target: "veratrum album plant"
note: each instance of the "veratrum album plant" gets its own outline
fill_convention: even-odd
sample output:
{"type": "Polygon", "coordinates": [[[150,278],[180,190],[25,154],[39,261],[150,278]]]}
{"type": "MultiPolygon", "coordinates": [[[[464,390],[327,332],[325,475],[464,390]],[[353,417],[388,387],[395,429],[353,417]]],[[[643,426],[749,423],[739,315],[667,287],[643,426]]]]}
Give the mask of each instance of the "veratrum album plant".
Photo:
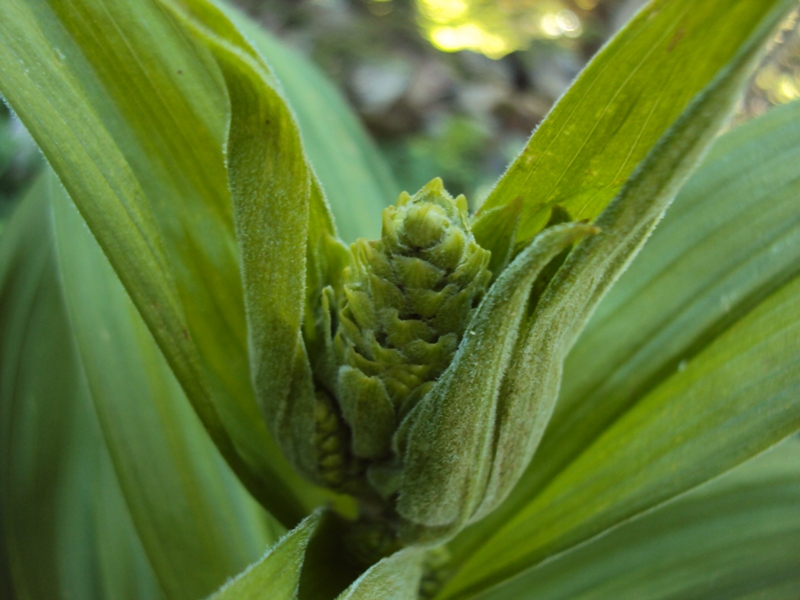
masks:
{"type": "Polygon", "coordinates": [[[336,92],[314,69],[218,0],[1,0],[0,5],[0,93],[26,126],[50,164],[3,227],[0,242],[0,577],[7,598],[438,599],[800,598],[800,442],[791,435],[800,429],[800,103],[786,105],[720,136],[745,80],[795,0],[654,0],[602,49],[549,114],[475,215],[463,197],[452,198],[441,179],[402,194],[336,92]]]}

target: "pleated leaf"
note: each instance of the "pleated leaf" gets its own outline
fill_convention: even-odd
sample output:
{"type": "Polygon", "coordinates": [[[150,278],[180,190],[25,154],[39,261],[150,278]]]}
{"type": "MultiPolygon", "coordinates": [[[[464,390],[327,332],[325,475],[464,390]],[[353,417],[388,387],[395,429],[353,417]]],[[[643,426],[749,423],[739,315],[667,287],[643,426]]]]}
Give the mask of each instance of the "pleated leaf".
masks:
{"type": "Polygon", "coordinates": [[[322,183],[342,239],[349,243],[360,237],[375,239],[380,237],[381,210],[396,199],[399,188],[377,146],[366,134],[360,121],[346,104],[339,90],[310,63],[296,55],[292,49],[280,44],[238,11],[218,2],[217,4],[247,37],[249,42],[264,58],[277,77],[299,125],[305,150],[317,176],[322,183]]]}
{"type": "Polygon", "coordinates": [[[64,296],[46,181],[40,179],[14,215],[0,245],[0,523],[3,535],[3,552],[8,560],[7,578],[2,582],[3,597],[36,600],[40,598],[132,599],[163,599],[164,593],[137,534],[102,436],[76,346],[64,296]]]}
{"type": "Polygon", "coordinates": [[[776,449],[737,468],[717,481],[704,485],[686,496],[554,561],[477,597],[481,600],[602,600],[608,598],[623,600],[663,600],[677,598],[759,598],[765,600],[782,600],[800,595],[800,513],[797,508],[800,497],[800,439],[790,438],[776,449]]]}
{"type": "Polygon", "coordinates": [[[64,297],[81,363],[103,435],[130,513],[148,557],[166,593],[172,598],[198,598],[213,592],[228,577],[240,571],[257,557],[264,546],[274,541],[276,527],[242,487],[214,447],[137,312],[85,224],[54,178],[50,175],[50,196],[54,206],[53,219],[64,297]]]}
{"type": "Polygon", "coordinates": [[[468,561],[466,572],[473,578],[477,563],[495,581],[575,545],[661,503],[733,467],[800,428],[800,365],[800,280],[796,280],[771,297],[712,344],[683,371],[663,383],[610,428],[468,561]]]}
{"type": "Polygon", "coordinates": [[[227,159],[237,237],[241,251],[252,375],[257,400],[274,435],[292,464],[313,477],[317,466],[314,442],[316,399],[310,364],[301,334],[301,326],[307,306],[306,296],[307,266],[320,280],[318,290],[328,283],[320,263],[324,260],[315,250],[326,237],[334,245],[336,236],[331,217],[315,176],[308,165],[301,143],[300,132],[284,99],[276,89],[273,75],[256,51],[210,2],[196,1],[187,4],[188,10],[175,5],[175,12],[210,49],[224,75],[231,103],[231,122],[227,144],[227,159]]]}
{"type": "Polygon", "coordinates": [[[520,491],[529,498],[640,397],[672,374],[778,287],[800,273],[800,220],[795,201],[800,190],[800,171],[797,167],[800,136],[800,102],[778,108],[720,138],[702,168],[685,187],[643,251],[602,304],[567,361],[564,388],[551,424],[520,491]]]}
{"type": "MultiPolygon", "coordinates": [[[[72,195],[216,443],[249,489],[285,523],[294,523],[321,497],[295,475],[267,434],[250,387],[244,305],[223,149],[229,111],[226,86],[214,60],[153,0],[132,3],[116,1],[13,0],[0,6],[0,93],[13,106],[72,195]]],[[[328,89],[324,101],[316,100],[314,86],[293,85],[289,94],[306,103],[329,106],[331,111],[300,110],[316,161],[336,165],[322,175],[336,175],[337,198],[357,198],[377,214],[380,193],[374,191],[389,185],[381,161],[373,156],[362,130],[355,126],[339,97],[328,89]],[[329,113],[331,121],[347,123],[352,153],[337,152],[328,144],[319,143],[319,132],[329,113]]],[[[263,43],[263,48],[276,55],[285,73],[293,74],[298,68],[314,72],[300,57],[286,55],[276,43],[263,43]]]]}
{"type": "Polygon", "coordinates": [[[304,309],[311,175],[302,149],[299,131],[285,102],[274,88],[274,77],[255,51],[228,20],[210,2],[188,2],[189,11],[176,10],[187,26],[209,47],[224,76],[231,104],[231,118],[227,144],[227,161],[237,239],[240,247],[252,377],[258,402],[273,433],[294,464],[315,459],[313,448],[315,399],[310,367],[305,357],[300,330],[304,309]],[[307,447],[294,448],[292,443],[297,437],[307,440],[307,447]],[[295,434],[300,429],[308,435],[295,434]]]}

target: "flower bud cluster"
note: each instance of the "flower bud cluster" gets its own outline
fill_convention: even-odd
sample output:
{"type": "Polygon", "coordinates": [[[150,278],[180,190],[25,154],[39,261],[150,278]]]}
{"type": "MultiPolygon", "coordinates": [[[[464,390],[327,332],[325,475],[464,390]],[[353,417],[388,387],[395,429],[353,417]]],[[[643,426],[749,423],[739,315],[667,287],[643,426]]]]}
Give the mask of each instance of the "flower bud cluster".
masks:
{"type": "Polygon", "coordinates": [[[352,429],[353,455],[367,459],[381,459],[389,455],[392,436],[398,423],[430,389],[452,360],[462,338],[471,315],[482,299],[491,278],[488,268],[490,253],[479,246],[470,232],[465,197],[452,198],[444,189],[440,179],[435,179],[412,197],[402,193],[396,205],[384,210],[382,237],[376,241],[359,240],[353,245],[354,263],[345,271],[345,281],[339,302],[338,327],[334,337],[334,348],[339,369],[336,395],[344,417],[352,429]]]}

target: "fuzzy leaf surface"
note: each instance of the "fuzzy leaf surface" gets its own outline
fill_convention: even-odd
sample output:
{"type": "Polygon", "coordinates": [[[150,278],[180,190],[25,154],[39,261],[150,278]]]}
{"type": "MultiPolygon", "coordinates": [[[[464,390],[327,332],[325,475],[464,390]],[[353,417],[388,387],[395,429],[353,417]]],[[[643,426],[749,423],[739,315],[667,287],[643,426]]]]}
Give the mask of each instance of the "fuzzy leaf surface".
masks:
{"type": "Polygon", "coordinates": [[[258,401],[269,425],[285,451],[298,438],[307,440],[308,447],[291,448],[290,458],[296,465],[313,459],[314,394],[309,363],[304,356],[300,331],[305,306],[306,254],[312,176],[302,148],[299,131],[286,103],[276,90],[274,77],[255,51],[221,12],[210,2],[194,1],[186,3],[189,11],[175,11],[209,48],[223,73],[231,104],[231,117],[227,143],[227,162],[236,231],[241,257],[252,379],[258,401]]]}
{"type": "Polygon", "coordinates": [[[521,197],[524,207],[516,237],[519,242],[529,239],[546,224],[552,205],[561,205],[576,219],[594,219],[617,193],[638,165],[690,102],[733,57],[755,27],[781,1],[767,0],[656,0],[646,5],[628,25],[600,51],[536,130],[525,148],[498,183],[482,207],[485,211],[521,197]]]}
{"type": "Polygon", "coordinates": [[[403,481],[397,505],[398,512],[408,520],[432,527],[461,527],[472,518],[485,493],[495,439],[496,415],[495,411],[503,375],[510,359],[524,318],[531,287],[542,268],[557,254],[574,242],[597,231],[593,226],[578,223],[557,226],[543,233],[503,272],[482,301],[467,327],[467,333],[451,364],[432,389],[405,419],[397,435],[396,443],[403,454],[403,481]]]}
{"type": "MultiPolygon", "coordinates": [[[[540,421],[547,422],[555,404],[565,356],[602,296],[627,266],[707,148],[732,107],[736,95],[767,38],[783,14],[783,6],[763,21],[737,56],[691,105],[654,149],[596,223],[603,232],[581,243],[567,260],[539,302],[533,315],[521,353],[511,369],[504,398],[531,402],[528,396],[535,393],[534,402],[540,421]]],[[[654,434],[644,434],[630,453],[606,464],[607,469],[621,468],[619,472],[605,474],[606,482],[626,481],[630,489],[606,500],[587,484],[598,474],[596,466],[573,469],[569,493],[582,504],[580,511],[570,504],[572,512],[560,511],[561,501],[547,509],[561,515],[562,522],[556,525],[554,514],[529,519],[536,503],[554,501],[545,494],[532,500],[521,513],[515,515],[470,557],[442,592],[442,597],[465,597],[533,565],[679,493],[738,464],[792,432],[791,420],[782,427],[766,425],[741,428],[743,442],[737,450],[715,448],[724,455],[697,470],[678,439],[669,434],[674,424],[662,414],[663,422],[653,421],[652,427],[666,429],[658,434],[667,447],[673,444],[691,474],[670,477],[668,484],[659,486],[650,476],[656,476],[658,469],[652,468],[640,490],[634,482],[644,459],[642,447],[654,434]]],[[[712,438],[716,424],[705,421],[701,407],[692,407],[697,411],[696,436],[706,427],[712,438]]],[[[776,397],[750,398],[738,408],[743,412],[758,405],[759,400],[782,402],[780,392],[776,397]]],[[[532,439],[530,448],[510,437],[511,449],[531,455],[539,439],[532,439]]],[[[715,449],[710,439],[703,456],[712,456],[715,449]]],[[[718,408],[722,398],[707,399],[706,404],[718,408]]],[[[659,443],[649,447],[655,462],[659,443]]],[[[489,524],[480,526],[487,532],[492,531],[489,524]]],[[[748,353],[746,340],[740,351],[748,353]]]]}
{"type": "Polygon", "coordinates": [[[425,552],[415,548],[408,548],[383,559],[371,567],[349,587],[337,597],[337,600],[376,600],[380,599],[403,600],[417,600],[419,596],[419,589],[422,572],[422,560],[425,552]]]}
{"type": "MultiPolygon", "coordinates": [[[[264,428],[250,388],[244,306],[223,149],[229,111],[225,84],[213,58],[184,31],[155,0],[132,3],[118,1],[13,0],[0,6],[0,94],[13,106],[72,195],[219,448],[252,492],[287,524],[296,523],[320,497],[292,472],[264,428]]],[[[319,101],[315,86],[290,85],[288,95],[318,109],[297,111],[316,161],[333,164],[338,184],[338,196],[364,200],[359,213],[379,211],[378,189],[388,187],[385,169],[338,96],[329,89],[319,101]],[[337,122],[350,137],[340,143],[353,151],[347,153],[314,141],[321,139],[320,128],[325,121],[337,122]]],[[[274,55],[283,73],[316,72],[301,59],[269,41],[259,44],[261,51],[274,55]]],[[[253,37],[263,41],[264,35],[248,24],[253,37]]]]}
{"type": "Polygon", "coordinates": [[[456,556],[466,556],[529,504],[559,472],[586,450],[599,435],[654,388],[677,371],[778,288],[798,275],[800,260],[800,218],[795,205],[800,189],[797,150],[800,139],[800,102],[779,108],[720,137],[703,165],[683,189],[636,260],[604,300],[566,361],[563,387],[555,412],[539,449],[527,471],[507,501],[481,523],[462,533],[451,548],[456,556]]]}
{"type": "Polygon", "coordinates": [[[529,498],[614,421],[647,392],[678,370],[763,299],[800,272],[800,216],[795,205],[800,186],[797,149],[800,142],[800,102],[778,108],[720,138],[699,172],[687,183],[639,257],[601,305],[567,361],[562,393],[552,422],[520,491],[529,498]]]}
{"type": "Polygon", "coordinates": [[[347,251],[340,243],[322,189],[308,163],[301,142],[300,131],[272,73],[259,54],[211,2],[197,1],[171,5],[180,19],[208,46],[223,72],[231,104],[231,118],[227,144],[227,163],[244,281],[252,378],[257,400],[271,430],[287,457],[299,470],[313,477],[317,468],[314,437],[316,397],[306,348],[300,327],[314,318],[314,309],[322,289],[342,267],[335,257],[347,251]]]}
{"type": "Polygon", "coordinates": [[[776,293],[712,344],[684,370],[666,381],[604,432],[589,448],[565,469],[548,486],[470,559],[468,567],[482,561],[492,578],[519,571],[561,551],[567,549],[672,498],[752,457],[800,428],[800,407],[797,399],[800,386],[800,280],[796,280],[776,293]]]}
{"type": "Polygon", "coordinates": [[[296,54],[294,50],[279,43],[241,13],[219,2],[219,6],[246,36],[274,72],[298,122],[306,152],[316,174],[323,186],[342,239],[349,243],[360,237],[376,240],[380,235],[381,211],[397,198],[399,187],[375,143],[367,136],[359,120],[345,102],[338,89],[309,62],[296,54]]]}
{"type": "Polygon", "coordinates": [[[309,489],[291,470],[267,432],[250,388],[242,291],[222,147],[228,108],[221,77],[212,58],[186,35],[157,3],[147,0],[134,4],[118,1],[11,0],[0,5],[0,91],[26,125],[81,212],[144,319],[217,446],[251,491],[283,521],[292,524],[306,512],[298,497],[309,489]]]}
{"type": "Polygon", "coordinates": [[[292,600],[297,598],[301,570],[307,546],[319,523],[321,513],[317,512],[309,516],[268,550],[264,556],[246,570],[224,585],[210,600],[259,600],[267,597],[276,600],[292,600]]]}

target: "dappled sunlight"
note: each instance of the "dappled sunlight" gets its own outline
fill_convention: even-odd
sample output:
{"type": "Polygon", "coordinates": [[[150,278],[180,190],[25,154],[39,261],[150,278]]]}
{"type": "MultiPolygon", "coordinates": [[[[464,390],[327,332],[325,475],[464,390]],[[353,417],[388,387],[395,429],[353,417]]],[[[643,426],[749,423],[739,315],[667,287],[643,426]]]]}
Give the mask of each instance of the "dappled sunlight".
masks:
{"type": "MultiPolygon", "coordinates": [[[[469,50],[481,53],[493,59],[498,59],[513,51],[526,48],[535,39],[578,38],[584,31],[579,15],[559,0],[507,0],[499,2],[480,0],[417,0],[419,21],[424,33],[434,46],[443,51],[450,52],[462,50],[469,50]]],[[[597,0],[583,0],[578,6],[584,10],[591,9],[597,0]]]]}

